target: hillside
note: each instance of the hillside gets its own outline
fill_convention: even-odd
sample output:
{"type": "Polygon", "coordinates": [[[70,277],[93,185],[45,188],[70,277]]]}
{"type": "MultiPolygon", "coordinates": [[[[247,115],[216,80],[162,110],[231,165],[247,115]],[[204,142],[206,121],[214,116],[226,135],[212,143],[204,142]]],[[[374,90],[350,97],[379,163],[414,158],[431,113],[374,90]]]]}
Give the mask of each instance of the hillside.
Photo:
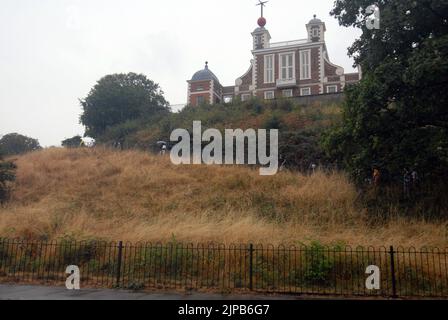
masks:
{"type": "Polygon", "coordinates": [[[339,121],[341,117],[341,109],[339,104],[332,102],[318,102],[308,105],[302,105],[293,100],[283,99],[268,101],[254,99],[246,102],[236,101],[230,104],[193,106],[188,106],[178,113],[168,113],[149,119],[141,119],[110,127],[105,133],[97,139],[99,143],[111,145],[118,141],[127,149],[136,148],[147,151],[147,150],[158,151],[157,140],[169,141],[171,132],[178,128],[192,129],[193,121],[201,121],[203,129],[215,128],[221,131],[225,129],[279,129],[279,150],[288,168],[294,168],[304,170],[308,169],[311,163],[324,163],[325,159],[319,146],[320,135],[323,131],[339,121]]]}
{"type": "Polygon", "coordinates": [[[355,207],[356,189],[342,173],[325,174],[321,172],[309,176],[286,171],[272,177],[261,177],[256,170],[245,167],[225,166],[173,166],[167,157],[155,156],[137,151],[116,152],[98,148],[93,150],[85,149],[49,149],[28,154],[17,158],[18,174],[12,198],[8,205],[0,209],[0,237],[23,237],[31,239],[54,239],[62,237],[132,241],[166,241],[174,238],[180,241],[254,242],[271,243],[292,243],[318,241],[325,243],[342,243],[352,245],[387,245],[391,244],[407,246],[437,245],[442,247],[446,245],[445,228],[442,224],[401,218],[392,218],[382,223],[374,223],[366,217],[363,209],[355,207]]]}

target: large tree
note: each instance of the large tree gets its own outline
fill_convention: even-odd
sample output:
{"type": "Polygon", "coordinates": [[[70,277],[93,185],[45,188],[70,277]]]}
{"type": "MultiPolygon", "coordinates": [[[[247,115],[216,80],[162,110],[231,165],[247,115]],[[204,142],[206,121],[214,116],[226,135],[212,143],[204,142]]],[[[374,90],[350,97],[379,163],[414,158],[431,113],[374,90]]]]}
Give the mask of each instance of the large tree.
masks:
{"type": "Polygon", "coordinates": [[[126,74],[118,74],[108,75],[100,79],[85,99],[80,100],[84,112],[81,116],[80,121],[86,128],[85,135],[96,139],[102,135],[110,128],[133,120],[149,121],[155,116],[169,112],[168,104],[164,97],[159,85],[148,79],[145,75],[132,73],[126,74]]]}
{"type": "Polygon", "coordinates": [[[344,27],[352,26],[363,29],[361,37],[349,48],[349,52],[363,71],[363,80],[357,85],[346,89],[346,102],[344,108],[343,123],[325,136],[324,145],[327,154],[349,170],[357,180],[361,181],[370,174],[373,167],[378,167],[383,173],[383,177],[392,181],[397,181],[405,168],[414,168],[420,173],[420,177],[444,179],[448,177],[448,0],[382,0],[377,3],[381,13],[380,28],[371,30],[366,27],[366,8],[373,3],[369,0],[337,0],[332,13],[344,27]]]}
{"type": "Polygon", "coordinates": [[[3,153],[5,155],[17,155],[41,149],[41,147],[38,140],[33,138],[28,137],[17,133],[11,133],[3,136],[0,140],[0,153],[3,153]]]}

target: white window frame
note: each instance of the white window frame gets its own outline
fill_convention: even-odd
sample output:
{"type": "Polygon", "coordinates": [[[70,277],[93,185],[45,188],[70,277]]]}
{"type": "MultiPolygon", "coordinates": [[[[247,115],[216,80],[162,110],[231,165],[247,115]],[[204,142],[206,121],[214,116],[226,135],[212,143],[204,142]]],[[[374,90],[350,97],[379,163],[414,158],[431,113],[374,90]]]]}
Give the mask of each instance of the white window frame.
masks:
{"type": "Polygon", "coordinates": [[[241,95],[241,100],[242,102],[250,100],[252,96],[251,94],[246,93],[241,95]]]}
{"type": "Polygon", "coordinates": [[[265,55],[264,58],[264,82],[265,84],[270,83],[274,83],[275,81],[274,67],[275,65],[275,55],[273,54],[269,55],[265,55]],[[271,66],[269,69],[268,64],[269,58],[271,61],[271,66]]]}
{"type": "Polygon", "coordinates": [[[312,36],[314,37],[318,37],[319,35],[319,29],[317,28],[313,28],[312,31],[312,36]]]}
{"type": "Polygon", "coordinates": [[[336,85],[330,85],[326,86],[326,93],[338,93],[338,86],[336,85]],[[334,91],[332,92],[330,92],[330,88],[334,88],[334,91]]]}
{"type": "Polygon", "coordinates": [[[309,49],[307,50],[302,50],[299,52],[300,58],[300,79],[302,80],[306,80],[311,79],[311,50],[309,49]],[[307,65],[306,61],[304,60],[309,60],[307,65]],[[306,54],[306,59],[305,58],[304,54],[305,56],[306,54]]]}
{"type": "Polygon", "coordinates": [[[303,96],[307,96],[311,95],[311,88],[309,87],[304,87],[306,88],[301,88],[300,91],[300,95],[303,96]],[[304,92],[306,89],[308,93],[304,93],[304,92]]]}
{"type": "Polygon", "coordinates": [[[265,91],[264,94],[264,99],[267,100],[271,100],[275,99],[275,91],[265,91]],[[269,97],[267,96],[271,94],[271,95],[273,96],[269,97]]]}
{"type": "Polygon", "coordinates": [[[283,90],[282,91],[282,96],[285,98],[289,98],[293,97],[293,89],[285,89],[283,90]]]}
{"type": "Polygon", "coordinates": [[[280,53],[279,56],[279,66],[280,64],[279,71],[279,79],[284,80],[292,80],[296,78],[295,73],[295,69],[296,65],[295,60],[295,52],[286,52],[284,53],[280,53]],[[292,65],[290,66],[284,66],[283,63],[283,56],[292,56],[292,65]],[[288,70],[285,72],[287,73],[286,77],[283,77],[283,69],[284,69],[288,70]],[[288,77],[289,73],[288,71],[292,71],[290,75],[292,77],[288,77]],[[290,70],[291,68],[292,66],[292,70],[290,70]]]}

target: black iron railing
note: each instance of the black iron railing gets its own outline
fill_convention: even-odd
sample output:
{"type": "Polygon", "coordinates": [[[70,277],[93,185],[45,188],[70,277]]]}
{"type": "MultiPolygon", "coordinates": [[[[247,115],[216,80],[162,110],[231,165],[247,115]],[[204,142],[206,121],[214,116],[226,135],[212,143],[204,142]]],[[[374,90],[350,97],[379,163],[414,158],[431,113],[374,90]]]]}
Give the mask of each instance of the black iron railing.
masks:
{"type": "Polygon", "coordinates": [[[375,248],[327,247],[316,244],[309,246],[235,245],[209,244],[157,243],[136,244],[117,242],[110,243],[90,241],[78,242],[64,240],[47,242],[0,239],[0,282],[29,283],[40,283],[52,285],[63,285],[68,276],[65,272],[68,265],[79,266],[82,287],[115,287],[131,289],[185,289],[189,290],[210,289],[224,291],[250,291],[268,293],[397,297],[448,297],[448,278],[447,251],[434,248],[375,248]],[[377,266],[380,272],[379,288],[369,289],[365,283],[369,276],[366,272],[368,266],[377,266]]]}

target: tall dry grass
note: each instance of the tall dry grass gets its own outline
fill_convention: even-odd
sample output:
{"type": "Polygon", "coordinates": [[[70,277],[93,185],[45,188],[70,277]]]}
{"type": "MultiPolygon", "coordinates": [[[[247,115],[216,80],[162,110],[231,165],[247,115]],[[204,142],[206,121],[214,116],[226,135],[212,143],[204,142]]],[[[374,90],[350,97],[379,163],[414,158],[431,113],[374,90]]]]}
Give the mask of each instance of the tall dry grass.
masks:
{"type": "Polygon", "coordinates": [[[239,166],[173,166],[167,157],[159,157],[136,151],[117,152],[103,149],[48,149],[22,156],[17,159],[18,173],[12,199],[6,207],[0,209],[0,237],[21,237],[31,239],[54,239],[65,237],[80,239],[90,239],[135,241],[166,241],[174,238],[179,241],[198,242],[214,241],[219,242],[293,243],[319,241],[326,244],[339,243],[350,245],[364,245],[443,246],[447,244],[445,226],[427,221],[394,217],[380,224],[371,224],[366,217],[363,209],[355,206],[356,190],[345,175],[337,172],[330,174],[319,172],[311,176],[290,172],[284,172],[272,177],[258,176],[258,170],[239,166]]]}

